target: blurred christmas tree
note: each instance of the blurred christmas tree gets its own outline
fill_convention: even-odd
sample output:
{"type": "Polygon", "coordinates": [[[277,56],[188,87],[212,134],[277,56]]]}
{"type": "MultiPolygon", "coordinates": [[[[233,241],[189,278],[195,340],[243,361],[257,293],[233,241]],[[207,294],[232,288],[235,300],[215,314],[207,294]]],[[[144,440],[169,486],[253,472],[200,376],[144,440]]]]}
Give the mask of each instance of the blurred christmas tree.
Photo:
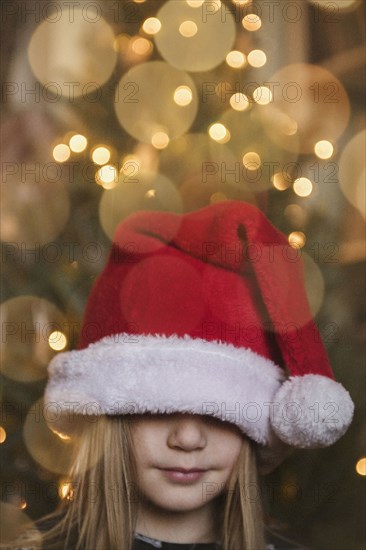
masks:
{"type": "Polygon", "coordinates": [[[366,507],[361,485],[366,474],[363,351],[366,336],[362,284],[364,280],[364,64],[365,2],[355,0],[273,2],[244,0],[157,0],[86,2],[16,1],[1,3],[3,29],[2,70],[3,83],[1,240],[2,244],[2,396],[3,516],[20,523],[26,514],[34,519],[55,508],[60,498],[67,498],[68,442],[47,429],[41,400],[49,361],[56,352],[75,347],[85,304],[91,285],[105,263],[115,227],[120,220],[140,208],[187,212],[217,201],[232,199],[249,201],[265,211],[274,224],[289,236],[289,246],[304,258],[308,296],[337,379],[349,390],[356,405],[355,419],[346,436],[329,449],[294,452],[290,460],[262,482],[267,514],[315,549],[360,549],[364,543],[362,513],[366,507]]]}

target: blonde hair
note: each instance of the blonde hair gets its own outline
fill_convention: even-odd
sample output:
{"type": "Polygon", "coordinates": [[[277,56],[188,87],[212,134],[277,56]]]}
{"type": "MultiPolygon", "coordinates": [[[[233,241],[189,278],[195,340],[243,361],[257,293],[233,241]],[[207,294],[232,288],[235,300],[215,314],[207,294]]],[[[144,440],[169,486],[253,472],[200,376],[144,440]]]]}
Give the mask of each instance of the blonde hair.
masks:
{"type": "MultiPolygon", "coordinates": [[[[16,542],[28,546],[34,544],[33,548],[46,548],[50,550],[59,550],[70,547],[71,533],[78,533],[74,542],[76,550],[92,548],[96,550],[131,550],[133,543],[134,529],[136,524],[139,496],[130,425],[134,416],[125,416],[105,416],[95,417],[93,422],[84,422],[76,437],[78,441],[70,473],[72,491],[68,502],[62,502],[54,512],[41,519],[46,520],[56,519],[60,512],[64,512],[60,520],[40,537],[39,531],[29,531],[16,542]],[[89,495],[90,488],[96,488],[100,496],[93,501],[89,495]]],[[[254,447],[250,440],[243,436],[243,442],[238,461],[232,473],[226,489],[218,498],[221,507],[218,520],[221,527],[221,539],[223,550],[265,550],[264,530],[254,447]],[[256,495],[247,494],[253,487],[256,495]]]]}

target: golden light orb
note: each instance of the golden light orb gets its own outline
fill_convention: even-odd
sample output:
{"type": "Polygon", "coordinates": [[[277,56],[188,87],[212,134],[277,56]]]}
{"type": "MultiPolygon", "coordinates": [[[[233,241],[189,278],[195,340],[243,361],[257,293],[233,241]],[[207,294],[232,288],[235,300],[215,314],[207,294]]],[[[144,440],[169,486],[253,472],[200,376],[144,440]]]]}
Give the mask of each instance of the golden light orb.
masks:
{"type": "Polygon", "coordinates": [[[88,142],[86,137],[80,134],[75,134],[77,135],[72,136],[69,141],[69,146],[72,152],[78,153],[82,152],[86,149],[87,145],[88,142]]]}
{"type": "Polygon", "coordinates": [[[167,147],[170,141],[169,137],[167,133],[162,131],[160,131],[155,133],[152,137],[151,142],[154,147],[158,149],[163,149],[167,147]]]}
{"type": "Polygon", "coordinates": [[[55,161],[62,163],[62,162],[66,162],[70,157],[71,152],[69,147],[65,144],[59,144],[54,147],[52,154],[55,161]]]}
{"type": "Polygon", "coordinates": [[[298,178],[294,181],[293,186],[294,191],[298,196],[302,197],[306,197],[310,195],[313,189],[313,185],[311,181],[307,178],[305,177],[302,177],[298,178]]]}
{"type": "Polygon", "coordinates": [[[240,68],[246,65],[246,56],[241,52],[236,50],[232,50],[234,51],[229,52],[226,57],[226,62],[230,67],[235,68],[240,68]]]}
{"type": "Polygon", "coordinates": [[[106,164],[110,159],[111,154],[110,151],[107,147],[102,146],[98,146],[93,150],[92,155],[92,159],[95,164],[102,165],[106,164]]]}
{"type": "Polygon", "coordinates": [[[144,22],[142,26],[143,31],[147,34],[151,35],[155,35],[156,34],[160,31],[161,27],[161,22],[158,18],[154,17],[148,17],[144,22]]]}
{"type": "Polygon", "coordinates": [[[316,143],[314,147],[314,151],[317,157],[321,159],[329,159],[333,156],[334,150],[332,143],[326,140],[321,140],[316,143]]]}
{"type": "Polygon", "coordinates": [[[192,102],[193,96],[192,90],[187,86],[179,86],[174,92],[174,100],[177,105],[184,106],[188,105],[192,102]]]}
{"type": "Polygon", "coordinates": [[[242,20],[242,24],[245,29],[251,32],[252,32],[256,31],[260,29],[262,25],[262,21],[258,15],[253,13],[254,14],[249,14],[245,16],[242,20]]]}
{"type": "Polygon", "coordinates": [[[258,153],[252,151],[247,153],[243,156],[243,157],[242,161],[244,166],[249,170],[256,170],[260,167],[261,163],[261,159],[258,153]]]}
{"type": "Polygon", "coordinates": [[[250,106],[250,103],[248,98],[245,94],[241,93],[236,93],[231,96],[230,100],[230,104],[233,109],[237,111],[243,111],[247,110],[250,106]]]}
{"type": "Polygon", "coordinates": [[[180,24],[179,28],[179,32],[183,37],[190,38],[196,35],[198,31],[198,28],[195,22],[187,20],[180,24]]]}
{"type": "Polygon", "coordinates": [[[138,55],[139,55],[143,56],[148,54],[153,50],[153,46],[150,40],[147,39],[143,37],[134,37],[131,41],[131,47],[132,51],[138,55]]]}
{"type": "Polygon", "coordinates": [[[250,51],[247,57],[248,61],[248,62],[252,67],[257,68],[263,67],[266,63],[267,61],[267,57],[264,51],[258,49],[257,49],[250,51]]]}
{"type": "Polygon", "coordinates": [[[6,438],[6,431],[1,425],[0,427],[0,444],[5,442],[6,438]]]}
{"type": "Polygon", "coordinates": [[[306,242],[306,237],[304,233],[300,231],[293,231],[288,237],[288,241],[290,245],[291,246],[295,248],[303,248],[306,242]]]}
{"type": "Polygon", "coordinates": [[[273,98],[273,95],[271,91],[268,87],[264,86],[260,86],[254,90],[253,95],[253,99],[257,104],[262,105],[267,105],[272,102],[273,98]]]}
{"type": "Polygon", "coordinates": [[[210,137],[214,140],[221,143],[224,143],[230,139],[230,133],[228,130],[223,124],[219,123],[213,123],[209,128],[208,132],[210,137]]]}
{"type": "Polygon", "coordinates": [[[48,339],[48,343],[50,348],[56,351],[59,351],[65,348],[67,344],[67,339],[64,333],[63,333],[59,331],[54,331],[49,335],[48,339]]]}
{"type": "Polygon", "coordinates": [[[358,474],[362,476],[366,476],[366,457],[363,457],[357,461],[355,468],[357,473],[358,474]]]}
{"type": "Polygon", "coordinates": [[[99,168],[96,174],[96,182],[104,188],[107,189],[112,189],[117,185],[118,181],[118,171],[114,165],[106,164],[99,168]]]}
{"type": "Polygon", "coordinates": [[[62,2],[57,5],[51,18],[42,17],[40,23],[36,25],[28,43],[27,52],[30,66],[37,80],[48,87],[52,83],[52,90],[56,85],[57,95],[61,94],[74,102],[76,97],[85,97],[88,88],[93,96],[110,78],[114,70],[118,58],[114,33],[112,27],[101,15],[100,6],[87,4],[81,8],[81,2],[72,2],[73,8],[72,13],[62,2]]]}
{"type": "Polygon", "coordinates": [[[203,5],[204,9],[193,9],[185,0],[168,0],[163,3],[156,15],[162,23],[162,30],[155,36],[155,44],[164,60],[177,69],[193,72],[210,70],[219,65],[225,58],[234,45],[236,33],[236,27],[234,15],[228,10],[224,10],[224,5],[218,0],[206,0],[203,5]]]}
{"type": "Polygon", "coordinates": [[[278,190],[281,191],[287,190],[290,184],[288,181],[286,181],[282,173],[278,172],[273,175],[271,179],[274,187],[278,190]]]}

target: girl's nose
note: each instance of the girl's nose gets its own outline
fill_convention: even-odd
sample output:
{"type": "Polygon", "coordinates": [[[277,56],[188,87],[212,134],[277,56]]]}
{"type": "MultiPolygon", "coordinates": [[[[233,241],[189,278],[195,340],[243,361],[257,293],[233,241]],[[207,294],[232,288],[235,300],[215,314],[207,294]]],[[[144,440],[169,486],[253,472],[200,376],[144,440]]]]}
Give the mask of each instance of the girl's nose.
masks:
{"type": "Polygon", "coordinates": [[[186,451],[190,451],[202,449],[206,446],[207,442],[204,424],[200,418],[193,415],[183,414],[178,416],[174,416],[171,420],[171,424],[168,437],[168,447],[179,449],[186,451]]]}

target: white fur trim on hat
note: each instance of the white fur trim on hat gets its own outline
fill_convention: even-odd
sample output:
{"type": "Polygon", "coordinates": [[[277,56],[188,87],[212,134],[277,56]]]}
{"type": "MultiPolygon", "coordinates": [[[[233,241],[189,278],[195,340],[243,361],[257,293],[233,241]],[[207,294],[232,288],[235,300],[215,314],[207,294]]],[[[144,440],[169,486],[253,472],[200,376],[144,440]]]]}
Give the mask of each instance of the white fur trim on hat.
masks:
{"type": "Polygon", "coordinates": [[[354,405],[349,393],[341,384],[327,377],[316,374],[308,374],[303,376],[293,376],[284,382],[274,398],[274,406],[271,417],[272,426],[280,439],[292,446],[303,448],[312,448],[329,446],[339,439],[346,431],[352,420],[354,409],[354,405]]]}
{"type": "MultiPolygon", "coordinates": [[[[238,348],[230,344],[217,341],[211,342],[198,338],[158,335],[134,335],[123,333],[106,337],[84,349],[60,353],[53,358],[48,367],[49,379],[45,393],[45,407],[52,405],[62,413],[76,413],[85,415],[106,414],[139,414],[147,412],[189,412],[195,414],[210,414],[235,424],[252,439],[260,444],[267,444],[274,436],[269,419],[270,403],[284,379],[284,371],[269,359],[263,357],[249,349],[238,348]]],[[[62,430],[59,418],[58,426],[62,430]]]]}

